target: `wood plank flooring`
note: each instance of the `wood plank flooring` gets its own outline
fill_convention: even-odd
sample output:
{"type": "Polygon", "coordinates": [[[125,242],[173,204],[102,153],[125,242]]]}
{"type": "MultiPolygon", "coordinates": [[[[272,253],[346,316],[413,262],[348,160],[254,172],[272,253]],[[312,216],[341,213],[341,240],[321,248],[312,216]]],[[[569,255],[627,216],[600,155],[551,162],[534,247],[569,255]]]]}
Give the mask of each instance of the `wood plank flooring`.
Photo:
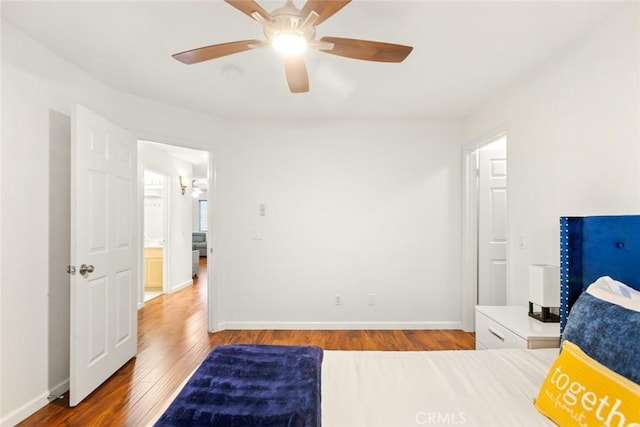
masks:
{"type": "Polygon", "coordinates": [[[473,334],[457,330],[318,330],[230,330],[214,333],[207,333],[206,298],[206,260],[202,258],[198,277],[191,286],[174,294],[158,296],[147,303],[139,312],[138,355],[124,366],[75,408],[68,408],[68,392],[63,398],[54,401],[21,423],[20,426],[129,426],[146,425],[171,397],[184,380],[198,365],[212,348],[220,344],[246,343],[316,345],[328,350],[423,350],[474,349],[475,340],[473,334]]]}

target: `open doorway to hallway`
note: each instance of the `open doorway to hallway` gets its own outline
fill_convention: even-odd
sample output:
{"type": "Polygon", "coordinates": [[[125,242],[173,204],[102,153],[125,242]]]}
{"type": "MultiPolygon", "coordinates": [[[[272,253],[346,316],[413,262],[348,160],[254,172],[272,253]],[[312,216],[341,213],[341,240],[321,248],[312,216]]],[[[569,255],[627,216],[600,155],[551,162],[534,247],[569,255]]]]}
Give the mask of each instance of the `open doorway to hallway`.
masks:
{"type": "Polygon", "coordinates": [[[163,294],[170,294],[189,286],[196,284],[203,268],[206,272],[208,257],[208,218],[207,214],[209,173],[209,152],[167,144],[140,140],[138,145],[139,170],[145,184],[140,203],[142,209],[141,220],[143,251],[141,258],[141,276],[140,305],[163,294]]]}

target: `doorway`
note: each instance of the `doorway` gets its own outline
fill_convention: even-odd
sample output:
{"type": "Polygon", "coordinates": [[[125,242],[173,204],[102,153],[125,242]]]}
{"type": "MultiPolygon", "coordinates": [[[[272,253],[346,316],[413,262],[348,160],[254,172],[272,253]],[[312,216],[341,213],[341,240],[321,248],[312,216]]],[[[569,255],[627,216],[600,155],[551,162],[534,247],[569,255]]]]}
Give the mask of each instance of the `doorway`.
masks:
{"type": "MultiPolygon", "coordinates": [[[[49,310],[57,315],[56,322],[50,322],[57,334],[51,334],[49,354],[56,356],[49,360],[50,367],[54,367],[49,378],[49,388],[53,397],[72,389],[70,400],[73,406],[105,380],[104,373],[108,376],[136,354],[138,317],[136,311],[143,303],[143,275],[141,267],[143,258],[143,182],[144,166],[140,159],[140,144],[131,133],[78,105],[74,109],[72,117],[50,111],[50,130],[51,143],[50,177],[61,177],[57,180],[52,178],[50,193],[56,195],[56,205],[66,205],[61,200],[67,197],[70,209],[51,216],[50,229],[60,245],[51,246],[62,256],[53,268],[57,271],[63,271],[60,266],[69,264],[66,272],[55,276],[56,282],[50,287],[49,310]],[[87,151],[88,147],[107,158],[112,158],[116,164],[114,175],[126,169],[126,176],[119,175],[113,180],[107,179],[88,163],[70,154],[80,149],[87,151]],[[129,251],[113,260],[94,261],[95,254],[103,254],[108,241],[116,251],[129,251]],[[81,371],[104,365],[108,361],[109,367],[98,376],[81,371]],[[80,209],[72,201],[90,199],[99,202],[80,209]],[[83,247],[83,254],[78,255],[79,242],[101,247],[97,250],[89,251],[83,247]],[[111,322],[108,329],[118,334],[117,340],[100,339],[107,336],[105,321],[111,322]],[[97,232],[78,231],[77,222],[85,226],[92,224],[97,232]],[[104,286],[107,282],[102,279],[107,270],[115,286],[104,286]],[[84,177],[78,178],[77,169],[93,174],[91,180],[84,177]],[[98,192],[84,188],[89,184],[103,190],[98,198],[98,192]],[[93,358],[84,354],[89,351],[103,352],[93,358]],[[107,231],[104,224],[112,224],[116,230],[112,233],[107,231]],[[66,317],[69,321],[70,328],[59,327],[66,317]],[[102,345],[117,343],[115,350],[102,345]],[[99,286],[86,286],[91,281],[99,286]],[[85,215],[82,221],[78,220],[80,214],[85,215]],[[92,133],[98,135],[91,140],[92,133]],[[70,250],[64,251],[65,244],[70,250]]],[[[206,287],[207,323],[212,332],[217,326],[215,310],[211,310],[215,302],[215,278],[206,274],[214,268],[211,262],[200,269],[201,285],[206,287]]],[[[186,208],[185,231],[178,230],[184,237],[184,259],[189,280],[177,286],[191,284],[191,227],[192,199],[186,191],[180,195],[186,208]]],[[[191,175],[195,167],[190,166],[187,171],[179,171],[180,175],[166,173],[163,187],[169,201],[176,198],[178,177],[191,175]]],[[[213,166],[210,151],[196,150],[202,159],[206,186],[213,186],[213,166]]],[[[149,170],[164,173],[159,158],[150,158],[148,162],[149,170]]],[[[208,229],[213,229],[213,206],[209,206],[207,216],[208,229]]],[[[170,224],[172,216],[165,215],[163,221],[170,224]]],[[[167,242],[174,238],[169,234],[164,235],[167,242]]],[[[163,282],[167,283],[168,274],[163,274],[163,282]]]]}
{"type": "Polygon", "coordinates": [[[171,294],[194,284],[201,268],[207,268],[209,254],[207,232],[209,217],[206,210],[203,218],[200,214],[202,202],[206,203],[208,198],[209,172],[209,152],[170,144],[146,140],[138,140],[139,177],[145,184],[140,196],[140,242],[145,246],[141,252],[140,263],[142,272],[139,306],[160,294],[171,294]],[[162,271],[162,287],[157,281],[162,271]]]}
{"type": "Polygon", "coordinates": [[[143,241],[144,261],[142,267],[144,290],[144,299],[145,303],[165,292],[165,282],[167,275],[165,270],[167,263],[165,256],[168,252],[169,247],[167,240],[168,235],[167,208],[168,204],[167,181],[167,175],[145,168],[143,175],[143,192],[144,196],[143,207],[144,212],[143,231],[143,241]]]}
{"type": "Polygon", "coordinates": [[[505,305],[507,301],[507,255],[508,233],[507,210],[507,134],[502,130],[476,144],[466,147],[463,151],[463,232],[462,285],[462,325],[464,330],[471,331],[475,330],[475,305],[505,305]]]}
{"type": "Polygon", "coordinates": [[[507,182],[506,134],[479,147],[476,154],[478,171],[477,196],[477,240],[478,244],[477,255],[478,264],[477,279],[477,305],[506,305],[507,255],[507,182]]]}

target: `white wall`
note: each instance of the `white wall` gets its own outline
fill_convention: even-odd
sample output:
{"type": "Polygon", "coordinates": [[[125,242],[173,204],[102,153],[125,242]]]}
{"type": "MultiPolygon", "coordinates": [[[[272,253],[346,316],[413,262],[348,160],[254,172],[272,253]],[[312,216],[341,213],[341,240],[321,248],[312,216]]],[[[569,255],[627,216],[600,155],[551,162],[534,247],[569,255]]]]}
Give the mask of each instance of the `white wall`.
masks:
{"type": "MultiPolygon", "coordinates": [[[[2,140],[4,137],[4,130],[2,124],[3,120],[0,120],[0,177],[3,177],[3,166],[4,161],[3,159],[2,140]]],[[[3,246],[1,243],[3,241],[2,214],[1,203],[0,205],[0,272],[2,272],[3,258],[2,254],[3,250],[3,246]]],[[[2,95],[2,79],[0,78],[0,116],[2,118],[5,105],[2,95]]],[[[3,349],[3,340],[0,339],[0,370],[2,369],[4,356],[3,349]]],[[[2,298],[2,274],[0,273],[0,309],[3,307],[2,298]]],[[[3,327],[4,317],[0,312],[0,334],[4,331],[3,327]]],[[[0,204],[3,200],[3,186],[0,184],[0,204]]],[[[3,20],[2,19],[2,9],[0,6],[0,31],[1,33],[3,20]]],[[[3,388],[0,386],[0,402],[3,402],[3,388]]],[[[0,43],[0,58],[2,55],[2,43],[0,43]]],[[[1,405],[0,408],[0,424],[2,417],[1,405]]],[[[0,67],[0,76],[2,71],[0,67]]]]}
{"type": "MultiPolygon", "coordinates": [[[[166,230],[165,217],[167,214],[165,211],[166,204],[165,187],[165,176],[149,170],[142,170],[144,183],[143,188],[144,197],[143,210],[143,218],[144,224],[142,228],[144,236],[144,245],[161,243],[166,240],[166,230]]],[[[138,157],[139,169],[143,169],[142,162],[138,157]]],[[[138,145],[145,143],[138,140],[138,145]]]]}
{"type": "MultiPolygon", "coordinates": [[[[3,186],[0,184],[0,271],[3,271],[3,245],[1,244],[4,240],[2,223],[3,225],[1,204],[4,199],[3,196],[3,186]]],[[[3,157],[2,141],[4,137],[4,129],[2,123],[5,120],[0,120],[0,182],[2,182],[3,172],[3,165],[4,161],[3,157]]],[[[0,117],[3,117],[3,114],[5,106],[4,98],[2,96],[2,79],[0,78],[0,117]]],[[[4,343],[2,339],[0,339],[0,375],[2,370],[4,356],[3,347],[4,343]]],[[[0,311],[3,308],[2,290],[2,275],[0,272],[0,307],[0,311]]],[[[0,312],[0,334],[4,331],[3,325],[5,321],[5,316],[0,312]]],[[[0,33],[2,29],[2,9],[0,6],[0,33]]],[[[3,389],[0,385],[0,402],[3,402],[3,389]]],[[[0,57],[2,57],[2,43],[0,43],[0,57]]],[[[0,405],[0,424],[2,417],[2,411],[0,405]]],[[[2,72],[0,67],[0,77],[2,72]]]]}
{"type": "MultiPolygon", "coordinates": [[[[13,425],[45,404],[52,389],[49,378],[65,378],[65,356],[55,356],[48,343],[56,339],[49,320],[50,259],[52,251],[65,251],[49,240],[51,213],[49,185],[51,139],[49,118],[52,111],[67,117],[77,102],[132,131],[138,138],[211,150],[217,169],[217,189],[208,193],[211,206],[217,205],[216,266],[211,278],[219,281],[215,313],[220,327],[258,325],[326,324],[347,325],[366,321],[366,325],[455,326],[459,323],[460,285],[456,265],[459,254],[459,123],[418,121],[225,122],[209,116],[111,90],[5,23],[2,27],[2,163],[0,167],[1,270],[0,275],[1,306],[0,425],[13,425]],[[263,242],[251,241],[252,230],[259,230],[257,204],[267,203],[263,242]],[[378,305],[368,308],[363,300],[367,293],[377,293],[378,305]],[[15,183],[26,183],[40,189],[37,198],[15,183]],[[333,296],[339,292],[343,297],[343,306],[333,306],[333,296]]],[[[187,202],[187,217],[191,217],[191,202],[187,202]]]]}
{"type": "Polygon", "coordinates": [[[528,300],[527,289],[528,265],[534,263],[549,263],[559,265],[559,215],[577,215],[640,213],[640,177],[639,173],[640,145],[640,84],[640,26],[638,3],[630,3],[587,34],[571,48],[525,78],[504,95],[474,112],[465,120],[465,136],[468,141],[476,140],[497,127],[506,126],[508,130],[509,194],[508,204],[509,226],[509,241],[508,304],[525,304],[528,300]],[[525,248],[519,248],[520,235],[525,239],[525,248]]]}
{"type": "Polygon", "coordinates": [[[168,233],[164,250],[168,252],[164,258],[169,261],[167,282],[170,293],[192,283],[191,266],[192,237],[191,233],[192,223],[192,198],[188,191],[182,196],[179,184],[179,176],[192,177],[192,164],[174,157],[164,151],[143,142],[138,142],[138,160],[142,169],[147,169],[164,174],[168,177],[168,196],[166,202],[168,206],[168,233]]]}
{"type": "Polygon", "coordinates": [[[309,328],[314,327],[460,327],[460,145],[459,122],[415,120],[345,121],[243,121],[227,144],[217,152],[216,193],[218,232],[216,243],[218,278],[223,285],[219,290],[224,306],[219,308],[226,328],[261,327],[309,328]],[[368,293],[376,294],[376,306],[368,306],[368,293]],[[260,203],[266,204],[266,216],[259,217],[260,203]],[[335,306],[335,295],[341,295],[343,305],[335,306]],[[263,240],[253,240],[253,234],[260,234],[263,240]]]}
{"type": "Polygon", "coordinates": [[[145,245],[147,240],[153,243],[157,243],[166,240],[164,233],[164,215],[165,217],[164,201],[164,197],[144,197],[144,235],[145,245]]]}
{"type": "MultiPolygon", "coordinates": [[[[215,118],[112,91],[2,21],[2,64],[1,77],[2,93],[0,189],[0,227],[2,231],[0,268],[0,379],[0,425],[13,425],[47,403],[47,395],[61,390],[68,376],[68,314],[63,294],[69,283],[60,283],[58,273],[67,266],[62,259],[68,251],[68,242],[54,238],[61,229],[56,229],[59,218],[56,210],[68,203],[65,195],[50,187],[51,174],[64,163],[65,152],[53,152],[64,145],[60,130],[53,131],[51,116],[69,118],[74,104],[79,103],[133,131],[138,137],[187,144],[197,148],[211,148],[210,142],[218,139],[223,127],[215,118]],[[37,196],[32,192],[25,189],[37,189],[37,196]]],[[[189,202],[187,217],[188,230],[191,212],[189,202]]]]}
{"type": "Polygon", "coordinates": [[[0,313],[2,320],[0,335],[2,354],[0,370],[2,397],[0,412],[3,418],[8,416],[22,405],[28,405],[35,400],[46,401],[49,389],[49,302],[48,298],[50,281],[49,216],[49,109],[37,107],[46,97],[36,84],[28,89],[25,97],[21,96],[21,87],[8,78],[12,72],[3,62],[2,77],[3,82],[2,105],[2,174],[1,178],[2,192],[0,201],[2,238],[0,242],[3,268],[0,272],[0,288],[2,296],[0,313]],[[30,188],[37,189],[37,194],[23,189],[28,181],[30,188]]]}
{"type": "Polygon", "coordinates": [[[69,117],[56,111],[50,111],[49,118],[49,210],[48,244],[49,248],[48,329],[48,347],[49,375],[48,386],[54,396],[60,395],[68,389],[70,340],[70,329],[60,325],[68,325],[70,320],[70,279],[64,266],[70,264],[71,241],[70,237],[71,229],[70,218],[71,196],[70,187],[71,171],[70,166],[71,122],[69,117]]]}

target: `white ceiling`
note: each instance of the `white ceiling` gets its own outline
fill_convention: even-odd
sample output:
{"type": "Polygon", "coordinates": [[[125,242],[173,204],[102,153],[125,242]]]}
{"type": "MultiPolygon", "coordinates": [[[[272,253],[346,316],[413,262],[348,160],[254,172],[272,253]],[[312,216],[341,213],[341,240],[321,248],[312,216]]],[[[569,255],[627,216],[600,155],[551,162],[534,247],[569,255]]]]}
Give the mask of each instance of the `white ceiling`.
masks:
{"type": "MultiPolygon", "coordinates": [[[[223,117],[246,118],[337,118],[419,117],[434,118],[460,118],[495,94],[527,75],[528,71],[560,55],[595,24],[620,4],[610,1],[544,1],[532,2],[510,1],[377,1],[355,0],[318,27],[318,37],[329,35],[389,42],[414,46],[414,50],[403,63],[393,64],[359,61],[313,51],[306,54],[310,78],[310,93],[292,95],[287,88],[281,58],[269,48],[249,51],[195,65],[187,66],[171,58],[171,54],[206,45],[262,37],[260,24],[220,0],[184,1],[2,1],[2,18],[114,89],[223,117]]],[[[259,1],[269,11],[285,3],[259,1]]]]}

